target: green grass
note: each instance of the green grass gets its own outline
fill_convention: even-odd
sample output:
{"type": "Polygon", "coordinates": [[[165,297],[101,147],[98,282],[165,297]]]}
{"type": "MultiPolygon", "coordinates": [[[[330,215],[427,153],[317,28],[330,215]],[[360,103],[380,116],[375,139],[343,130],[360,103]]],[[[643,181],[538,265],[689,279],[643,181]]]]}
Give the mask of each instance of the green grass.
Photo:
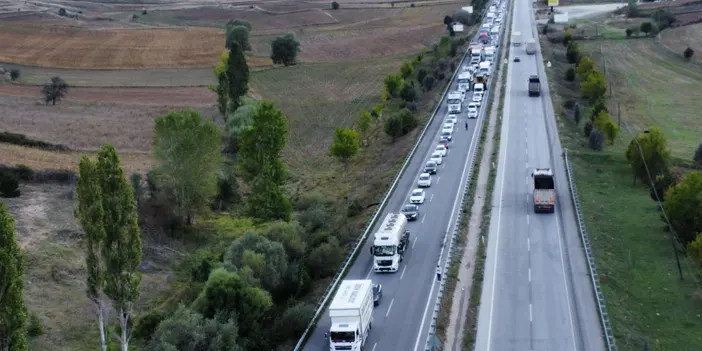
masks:
{"type": "Polygon", "coordinates": [[[544,58],[553,62],[553,67],[548,71],[555,111],[559,118],[559,133],[563,146],[568,148],[589,235],[617,345],[620,350],[642,351],[644,340],[648,336],[650,350],[697,350],[702,343],[702,288],[699,269],[681,252],[680,258],[685,280],[680,282],[670,236],[664,229],[656,203],[650,198],[647,188],[640,183],[635,185],[623,152],[634,135],[654,125],[661,127],[667,136],[674,156],[679,160],[689,160],[702,132],[695,110],[702,108],[702,102],[694,96],[702,96],[702,74],[655,45],[652,39],[578,42],[585,51],[602,67],[606,61],[608,81],[612,83],[613,92],[608,106],[616,122],[617,101],[621,107],[622,129],[616,143],[600,153],[587,149],[582,127],[588,115],[587,108],[582,109],[582,121],[577,127],[571,118],[573,112],[564,110],[563,102],[570,99],[579,100],[578,83],[566,83],[563,78],[567,65],[564,60],[564,48],[559,44],[542,43],[544,58]]]}

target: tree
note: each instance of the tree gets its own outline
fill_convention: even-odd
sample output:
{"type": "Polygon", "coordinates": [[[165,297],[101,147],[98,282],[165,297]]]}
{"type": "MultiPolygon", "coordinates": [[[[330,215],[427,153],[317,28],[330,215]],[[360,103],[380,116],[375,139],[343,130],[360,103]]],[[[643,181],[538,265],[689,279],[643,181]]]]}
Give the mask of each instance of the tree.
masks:
{"type": "Polygon", "coordinates": [[[371,114],[366,110],[362,110],[360,116],[358,120],[357,125],[358,128],[361,133],[366,133],[369,129],[371,124],[372,118],[371,114]]]}
{"type": "Polygon", "coordinates": [[[443,20],[443,24],[448,26],[449,25],[453,22],[453,20],[451,16],[446,15],[443,20]]]}
{"type": "Polygon", "coordinates": [[[627,28],[625,31],[625,33],[627,38],[631,37],[632,33],[633,35],[633,30],[631,28],[627,28]]]}
{"type": "Polygon", "coordinates": [[[589,138],[594,127],[592,121],[587,121],[584,125],[583,129],[585,137],[589,138]]]}
{"type": "Polygon", "coordinates": [[[702,173],[698,171],[692,171],[687,173],[682,181],[669,189],[663,206],[672,226],[676,232],[682,243],[686,245],[697,239],[697,234],[702,232],[702,200],[702,173]]]}
{"type": "Polygon", "coordinates": [[[11,79],[12,81],[16,81],[20,76],[20,70],[18,69],[11,69],[10,74],[11,79]]]}
{"type": "Polygon", "coordinates": [[[283,169],[282,162],[278,161],[280,165],[276,166],[272,165],[266,165],[261,174],[251,181],[251,192],[248,198],[246,209],[246,214],[251,217],[263,221],[273,221],[277,220],[290,221],[292,214],[292,206],[289,199],[284,195],[281,185],[282,181],[275,181],[275,177],[280,173],[279,169],[283,169]]]}
{"type": "Polygon", "coordinates": [[[591,149],[598,151],[602,150],[604,145],[605,137],[604,133],[598,130],[597,128],[593,128],[590,133],[588,139],[588,144],[591,149]]]}
{"type": "Polygon", "coordinates": [[[609,112],[604,99],[600,98],[593,104],[592,105],[590,111],[590,120],[594,122],[597,117],[602,111],[609,112]]]}
{"type": "Polygon", "coordinates": [[[402,85],[404,81],[400,74],[391,74],[393,73],[387,75],[384,80],[384,87],[388,93],[392,98],[397,96],[402,85]]]}
{"type": "Polygon", "coordinates": [[[572,35],[569,30],[564,33],[563,42],[563,46],[568,47],[571,43],[573,40],[572,35]]]}
{"type": "Polygon", "coordinates": [[[694,50],[692,48],[688,47],[684,50],[683,55],[683,56],[686,60],[690,60],[693,56],[694,54],[694,50]]]}
{"type": "Polygon", "coordinates": [[[675,16],[670,12],[663,9],[659,9],[654,12],[652,17],[655,21],[655,25],[661,30],[665,29],[671,26],[675,21],[675,16]]]}
{"type": "Polygon", "coordinates": [[[262,288],[270,292],[274,292],[282,283],[287,270],[288,260],[284,247],[281,243],[270,240],[264,236],[253,232],[247,232],[241,237],[234,241],[229,247],[225,255],[224,260],[225,264],[230,264],[238,269],[249,267],[262,288]]]}
{"type": "Polygon", "coordinates": [[[418,96],[417,90],[414,81],[405,81],[402,85],[400,90],[400,94],[399,94],[402,99],[407,102],[412,102],[416,100],[417,100],[418,96]]]}
{"type": "Polygon", "coordinates": [[[566,57],[569,63],[573,64],[577,63],[580,57],[580,53],[578,45],[573,41],[570,41],[568,45],[566,53],[566,57]]]}
{"type": "Polygon", "coordinates": [[[141,280],[141,273],[138,268],[141,263],[142,252],[141,237],[137,221],[137,213],[136,204],[131,187],[124,175],[117,152],[111,145],[107,144],[102,146],[98,154],[97,165],[97,171],[100,184],[101,201],[104,212],[103,226],[105,235],[101,247],[101,255],[104,260],[105,295],[110,298],[118,315],[120,330],[119,338],[122,351],[128,351],[130,338],[131,321],[134,305],[139,297],[139,288],[141,280]]]}
{"type": "Polygon", "coordinates": [[[338,2],[334,1],[331,4],[331,8],[334,10],[338,10],[340,6],[339,6],[338,2]]]}
{"type": "Polygon", "coordinates": [[[607,139],[610,143],[610,145],[613,145],[616,138],[618,134],[619,130],[618,126],[609,118],[605,124],[604,125],[604,132],[607,139]]]}
{"type": "Polygon", "coordinates": [[[245,96],[248,91],[249,73],[249,69],[243,52],[240,45],[236,42],[232,42],[227,61],[226,71],[227,91],[232,108],[230,112],[235,111],[241,104],[241,99],[245,96]]]}
{"type": "Polygon", "coordinates": [[[422,81],[422,87],[423,87],[425,91],[429,91],[433,88],[435,81],[435,79],[433,75],[429,74],[430,75],[426,75],[422,81]]]}
{"type": "Polygon", "coordinates": [[[311,275],[316,278],[323,278],[331,276],[335,274],[337,268],[344,258],[343,252],[340,246],[338,239],[334,236],[328,236],[325,242],[313,249],[305,259],[305,264],[309,269],[311,275]]]}
{"type": "Polygon", "coordinates": [[[105,275],[105,263],[101,253],[102,246],[105,236],[105,212],[102,204],[101,175],[95,163],[86,155],[82,155],[79,166],[79,176],[76,189],[78,200],[75,215],[85,234],[86,266],[87,275],[86,280],[86,292],[89,299],[94,305],[98,322],[102,350],[107,351],[106,328],[106,305],[104,299],[105,275]]]}
{"type": "Polygon", "coordinates": [[[607,123],[611,120],[610,116],[606,110],[601,110],[595,117],[593,121],[593,123],[594,127],[603,132],[606,128],[607,123]]]}
{"type": "Polygon", "coordinates": [[[44,97],[47,106],[49,102],[52,102],[52,105],[55,105],[56,101],[60,101],[63,97],[64,98],[69,88],[68,84],[61,78],[57,76],[51,78],[49,82],[45,83],[42,89],[42,93],[44,97]]]}
{"type": "Polygon", "coordinates": [[[358,134],[355,130],[347,128],[337,128],[331,144],[329,148],[329,154],[332,156],[337,158],[343,162],[346,168],[348,166],[348,160],[357,154],[359,150],[359,138],[358,134]]]}
{"type": "Polygon", "coordinates": [[[9,198],[15,198],[20,196],[21,192],[19,188],[19,182],[16,176],[10,172],[6,171],[0,169],[0,197],[9,198]]]}
{"type": "Polygon", "coordinates": [[[628,3],[626,13],[627,17],[631,18],[639,15],[639,8],[636,0],[629,0],[628,3]]]}
{"type": "Polygon", "coordinates": [[[236,26],[241,26],[245,27],[250,31],[254,30],[253,29],[251,23],[245,20],[235,19],[228,21],[226,25],[226,32],[228,32],[230,28],[232,28],[236,26]]]}
{"type": "Polygon", "coordinates": [[[417,82],[421,84],[429,72],[424,68],[419,68],[418,70],[417,68],[417,73],[416,78],[417,82]]]}
{"type": "Polygon", "coordinates": [[[215,91],[217,95],[217,102],[218,110],[227,122],[229,115],[229,96],[227,80],[227,76],[226,72],[221,72],[217,77],[217,85],[215,91]]]}
{"type": "Polygon", "coordinates": [[[386,134],[392,137],[393,141],[397,138],[401,136],[405,135],[415,128],[418,124],[418,123],[415,117],[408,109],[403,109],[393,114],[385,120],[384,130],[386,134]]]}
{"type": "Polygon", "coordinates": [[[656,127],[652,127],[648,133],[639,135],[630,142],[625,155],[631,166],[634,177],[640,179],[647,184],[657,176],[663,174],[668,167],[671,158],[671,154],[668,148],[666,139],[662,131],[656,127]]]}
{"type": "Polygon", "coordinates": [[[584,56],[579,60],[577,65],[576,70],[579,79],[583,80],[592,72],[596,69],[594,61],[588,56],[584,56]]]}
{"type": "Polygon", "coordinates": [[[575,70],[573,67],[569,67],[566,71],[565,76],[565,80],[569,82],[571,82],[575,80],[575,76],[576,76],[575,70]]]}
{"type": "Polygon", "coordinates": [[[410,61],[406,60],[405,60],[402,65],[400,69],[401,75],[403,79],[408,79],[412,74],[414,70],[414,66],[413,65],[410,61]]]}
{"type": "Polygon", "coordinates": [[[192,216],[202,211],[217,192],[217,173],[222,166],[221,143],[220,132],[213,122],[203,119],[197,111],[190,109],[180,111],[172,111],[164,116],[156,117],[153,140],[153,154],[159,165],[157,175],[157,182],[161,188],[165,189],[172,198],[176,209],[176,215],[181,218],[185,218],[188,225],[192,224],[192,216]]]}
{"type": "Polygon", "coordinates": [[[241,106],[236,110],[226,122],[225,131],[227,138],[227,151],[233,153],[237,153],[239,148],[239,141],[242,133],[253,125],[253,116],[256,112],[259,103],[252,100],[244,99],[241,106]]]}
{"type": "Polygon", "coordinates": [[[271,58],[274,64],[282,64],[286,66],[293,65],[296,63],[296,58],[300,50],[300,43],[296,40],[292,34],[286,34],[285,36],[277,37],[271,44],[271,58]]]}
{"type": "Polygon", "coordinates": [[[687,251],[689,256],[696,262],[698,266],[702,267],[702,233],[698,233],[694,241],[690,242],[687,247],[687,251]]]}
{"type": "MultiPolygon", "coordinates": [[[[450,38],[455,36],[455,32],[452,25],[448,25],[446,27],[450,38]]],[[[449,55],[454,56],[455,56],[455,49],[451,51],[450,50],[450,54],[452,52],[454,53],[449,55]]],[[[453,49],[453,46],[452,47],[453,49]]]]}
{"type": "Polygon", "coordinates": [[[28,314],[23,295],[24,285],[24,276],[26,265],[21,249],[17,241],[15,230],[15,222],[11,215],[7,206],[4,202],[0,202],[0,350],[15,351],[28,351],[27,332],[27,324],[28,314]]]}
{"type": "Polygon", "coordinates": [[[598,100],[603,98],[606,92],[607,88],[605,77],[600,71],[594,71],[586,76],[585,80],[581,81],[581,94],[583,98],[587,98],[592,104],[598,100]]]}
{"type": "Polygon", "coordinates": [[[250,33],[248,28],[244,26],[234,26],[227,29],[226,35],[225,46],[227,49],[231,49],[232,42],[237,42],[243,51],[247,51],[251,50],[249,38],[250,33]]]}
{"type": "Polygon", "coordinates": [[[473,24],[472,18],[471,14],[466,11],[462,10],[457,11],[452,17],[453,20],[462,24],[466,26],[469,26],[473,24]]]}
{"type": "Polygon", "coordinates": [[[200,314],[184,306],[180,305],[174,314],[160,323],[151,338],[149,349],[156,351],[199,351],[203,350],[212,351],[243,351],[242,347],[237,344],[238,334],[238,329],[235,321],[231,318],[225,321],[220,321],[216,319],[206,319],[200,314]]]}
{"type": "Polygon", "coordinates": [[[653,24],[650,22],[645,22],[640,24],[640,31],[647,35],[653,31],[653,24]]]}
{"type": "Polygon", "coordinates": [[[697,148],[694,154],[693,159],[698,165],[702,165],[702,143],[700,143],[697,148]]]}
{"type": "Polygon", "coordinates": [[[574,107],[574,111],[573,116],[574,122],[578,125],[581,119],[581,112],[579,104],[576,104],[574,107]]]}
{"type": "Polygon", "coordinates": [[[64,8],[60,8],[58,12],[58,15],[61,16],[66,16],[67,13],[65,9],[64,8]]]}

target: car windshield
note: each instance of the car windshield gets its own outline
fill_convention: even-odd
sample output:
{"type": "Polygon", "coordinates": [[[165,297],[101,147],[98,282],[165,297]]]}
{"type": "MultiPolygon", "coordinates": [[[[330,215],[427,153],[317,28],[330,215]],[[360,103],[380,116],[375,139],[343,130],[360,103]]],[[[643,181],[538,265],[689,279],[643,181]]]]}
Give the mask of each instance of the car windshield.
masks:
{"type": "Polygon", "coordinates": [[[403,211],[407,212],[411,212],[415,211],[416,206],[408,205],[404,207],[403,211]]]}
{"type": "Polygon", "coordinates": [[[441,151],[445,150],[445,147],[442,145],[438,145],[436,148],[437,151],[441,151]]]}
{"type": "Polygon", "coordinates": [[[412,192],[412,196],[420,196],[422,195],[422,191],[420,190],[416,190],[412,192]]]}
{"type": "Polygon", "coordinates": [[[443,132],[442,135],[443,136],[447,137],[451,135],[450,134],[449,132],[443,132]]]}
{"type": "Polygon", "coordinates": [[[420,175],[420,180],[426,180],[430,179],[430,176],[428,175],[422,175],[421,177],[420,175]]]}
{"type": "Polygon", "coordinates": [[[436,167],[436,163],[432,161],[429,162],[425,165],[428,167],[436,167]]]}
{"type": "Polygon", "coordinates": [[[387,246],[373,246],[373,252],[374,256],[393,256],[395,253],[395,246],[389,245],[387,246]]]}
{"type": "Polygon", "coordinates": [[[458,104],[460,103],[460,99],[449,99],[448,102],[450,104],[458,104]]]}
{"type": "Polygon", "coordinates": [[[330,334],[330,338],[332,342],[337,343],[347,343],[354,342],[355,340],[355,333],[353,332],[331,332],[330,334]]]}

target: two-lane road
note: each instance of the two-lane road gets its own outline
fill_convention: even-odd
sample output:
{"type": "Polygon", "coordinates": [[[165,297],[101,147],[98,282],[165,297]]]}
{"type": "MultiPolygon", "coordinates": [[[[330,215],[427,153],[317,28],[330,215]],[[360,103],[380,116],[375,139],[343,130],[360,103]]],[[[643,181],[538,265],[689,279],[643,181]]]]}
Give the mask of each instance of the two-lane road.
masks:
{"type": "MultiPolygon", "coordinates": [[[[407,225],[411,235],[411,244],[398,273],[378,274],[372,271],[373,266],[370,248],[373,242],[372,237],[375,227],[345,279],[370,279],[383,285],[383,301],[374,309],[372,329],[364,349],[370,351],[383,351],[400,350],[404,351],[423,350],[437,293],[436,267],[439,262],[444,266],[445,255],[439,257],[447,234],[453,230],[457,213],[460,209],[460,196],[465,190],[470,161],[477,145],[477,132],[485,117],[484,109],[487,104],[485,99],[477,119],[467,119],[465,109],[458,117],[449,151],[439,168],[437,174],[432,176],[432,186],[426,189],[425,203],[421,205],[419,219],[407,225]],[[466,120],[469,127],[465,129],[466,120]]],[[[376,225],[390,212],[399,212],[409,199],[409,193],[417,187],[418,177],[430,155],[438,144],[440,131],[447,114],[447,104],[445,99],[440,102],[440,107],[396,189],[391,196],[376,225]]],[[[325,310],[305,346],[304,350],[328,350],[328,343],[324,336],[330,326],[329,313],[325,310]]],[[[450,91],[457,89],[457,81],[450,82],[450,91]]],[[[464,108],[473,95],[468,91],[464,108]]],[[[457,69],[468,63],[464,58],[457,69]]]]}
{"type": "MultiPolygon", "coordinates": [[[[476,351],[526,351],[549,350],[556,351],[605,350],[591,286],[583,283],[587,271],[582,269],[583,251],[578,245],[577,228],[572,218],[572,207],[562,170],[561,153],[555,130],[546,129],[554,125],[549,96],[541,55],[527,55],[524,45],[510,48],[508,58],[510,66],[505,92],[505,107],[489,237],[486,268],[479,314],[478,335],[476,351]],[[533,208],[531,171],[535,168],[552,168],[557,182],[556,212],[552,214],[535,214],[533,208]],[[540,75],[542,97],[528,97],[528,78],[532,75],[540,75]],[[519,56],[522,62],[514,62],[514,56],[519,56]],[[584,290],[575,294],[576,289],[584,290]]],[[[514,0],[512,31],[522,32],[523,42],[531,38],[538,39],[530,0],[514,0]]]]}

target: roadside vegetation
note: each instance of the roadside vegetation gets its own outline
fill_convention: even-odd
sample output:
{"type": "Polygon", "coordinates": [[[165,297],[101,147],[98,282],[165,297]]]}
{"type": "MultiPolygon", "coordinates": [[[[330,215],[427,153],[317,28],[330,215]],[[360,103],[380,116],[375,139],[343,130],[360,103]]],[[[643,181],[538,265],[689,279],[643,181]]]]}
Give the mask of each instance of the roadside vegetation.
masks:
{"type": "MultiPolygon", "coordinates": [[[[287,101],[266,100],[266,90],[255,88],[264,80],[252,72],[246,60],[251,24],[242,20],[230,21],[219,62],[213,71],[217,83],[209,88],[217,95],[216,111],[222,120],[186,108],[155,115],[150,143],[153,162],[144,172],[130,172],[111,144],[104,144],[98,153],[84,153],[77,172],[36,169],[21,164],[3,166],[0,170],[0,191],[18,221],[18,244],[27,250],[28,322],[17,326],[18,332],[28,338],[28,347],[70,350],[119,349],[190,350],[290,350],[310,320],[316,303],[359,235],[360,231],[436,103],[465,49],[466,39],[449,30],[431,49],[404,58],[378,85],[373,98],[364,98],[344,107],[349,120],[331,119],[339,124],[298,126],[288,111],[287,101]],[[49,306],[39,297],[58,283],[73,287],[61,291],[62,299],[80,301],[70,306],[49,306]],[[30,208],[63,227],[58,235],[43,229],[41,238],[25,234],[43,225],[25,212],[30,208]],[[55,331],[62,328],[46,310],[71,322],[71,331],[55,331]],[[315,139],[302,140],[303,128],[316,129],[315,139]],[[55,193],[38,195],[40,187],[49,184],[56,187],[55,193]],[[316,154],[297,155],[290,150],[316,150],[316,154]],[[60,221],[49,216],[64,216],[60,221]]],[[[271,42],[271,60],[280,66],[264,73],[282,78],[307,67],[297,63],[301,45],[294,36],[282,35],[271,42]]],[[[2,142],[45,152],[68,152],[68,146],[40,141],[21,134],[2,133],[2,142]]],[[[73,90],[58,76],[42,88],[47,108],[61,107],[73,90]]]]}
{"type": "MultiPolygon", "coordinates": [[[[624,350],[660,350],[685,349],[702,344],[702,336],[699,332],[702,309],[702,225],[698,215],[702,209],[702,162],[702,132],[692,116],[702,107],[697,97],[702,95],[702,68],[688,63],[684,52],[673,54],[657,42],[656,36],[676,22],[661,9],[641,19],[600,18],[566,26],[551,24],[539,28],[544,58],[553,64],[547,70],[562,143],[568,149],[599,274],[618,348],[624,350]]],[[[631,3],[626,11],[639,15],[636,4],[631,3]]]]}

